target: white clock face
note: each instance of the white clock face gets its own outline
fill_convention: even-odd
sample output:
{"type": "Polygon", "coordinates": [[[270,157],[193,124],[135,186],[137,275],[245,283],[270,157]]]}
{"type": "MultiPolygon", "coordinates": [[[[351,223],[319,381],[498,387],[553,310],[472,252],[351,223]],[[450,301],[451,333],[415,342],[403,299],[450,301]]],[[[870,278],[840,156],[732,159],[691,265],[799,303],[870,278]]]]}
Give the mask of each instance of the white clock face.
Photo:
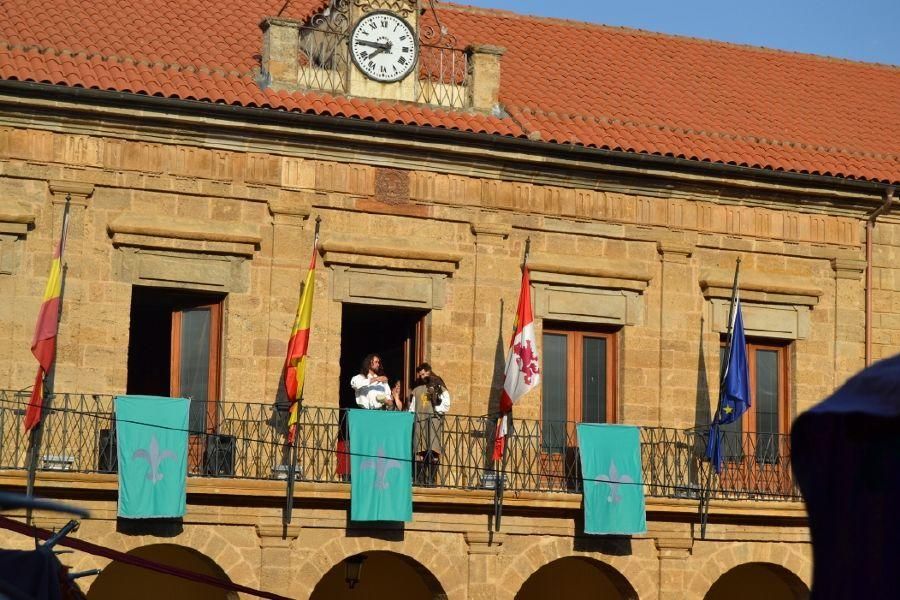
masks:
{"type": "Polygon", "coordinates": [[[350,35],[350,48],[353,61],[366,76],[377,81],[385,82],[398,81],[410,73],[416,64],[418,49],[416,37],[410,25],[402,18],[392,13],[380,11],[371,13],[361,18],[350,35]]]}

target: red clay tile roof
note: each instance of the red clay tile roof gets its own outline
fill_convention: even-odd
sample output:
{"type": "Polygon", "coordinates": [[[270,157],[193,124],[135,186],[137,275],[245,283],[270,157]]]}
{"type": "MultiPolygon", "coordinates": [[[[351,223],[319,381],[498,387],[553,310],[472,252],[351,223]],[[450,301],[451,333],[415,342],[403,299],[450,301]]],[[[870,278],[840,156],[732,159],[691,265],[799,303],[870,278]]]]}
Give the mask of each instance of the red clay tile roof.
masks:
{"type": "MultiPolygon", "coordinates": [[[[500,100],[505,113],[500,117],[416,105],[347,98],[316,92],[282,92],[259,88],[254,78],[262,42],[261,20],[282,10],[286,0],[50,0],[6,0],[0,4],[0,78],[99,89],[519,137],[539,135],[542,141],[803,173],[900,183],[900,68],[876,65],[567,21],[529,17],[507,12],[439,4],[441,22],[456,36],[459,48],[472,43],[504,46],[500,100]]],[[[280,16],[301,19],[320,9],[324,0],[290,0],[280,16]]]]}

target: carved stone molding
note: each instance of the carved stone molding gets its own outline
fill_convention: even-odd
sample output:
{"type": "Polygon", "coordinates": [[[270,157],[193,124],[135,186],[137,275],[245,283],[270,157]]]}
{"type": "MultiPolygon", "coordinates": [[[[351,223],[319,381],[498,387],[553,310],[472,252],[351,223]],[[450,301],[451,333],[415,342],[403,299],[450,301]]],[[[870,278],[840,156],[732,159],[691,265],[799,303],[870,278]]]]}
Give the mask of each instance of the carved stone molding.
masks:
{"type": "MultiPolygon", "coordinates": [[[[742,300],[766,303],[812,306],[816,305],[823,293],[821,289],[802,278],[783,275],[764,275],[752,272],[748,273],[741,272],[739,283],[742,300]]],[[[705,298],[710,299],[716,298],[731,299],[733,283],[733,271],[721,269],[710,269],[702,272],[700,278],[700,286],[705,298]]]]}
{"type": "Polygon", "coordinates": [[[463,534],[468,547],[468,554],[500,554],[502,551],[502,546],[505,539],[505,535],[501,533],[488,531],[468,531],[463,534]]]}
{"type": "MultiPolygon", "coordinates": [[[[823,294],[822,290],[804,278],[781,275],[774,276],[742,271],[739,281],[745,332],[749,335],[788,340],[807,339],[810,329],[810,312],[823,294]]],[[[699,284],[705,298],[709,300],[709,322],[713,332],[726,333],[728,329],[728,318],[733,282],[733,272],[725,269],[710,269],[701,273],[699,284]]]]}
{"type": "Polygon", "coordinates": [[[21,262],[24,244],[22,240],[27,236],[28,231],[34,227],[35,216],[29,207],[10,200],[0,199],[0,275],[12,275],[16,273],[21,262]]]}
{"type": "Polygon", "coordinates": [[[450,276],[454,273],[463,257],[463,253],[436,249],[384,239],[347,236],[326,238],[320,241],[320,250],[325,264],[398,269],[403,271],[444,273],[450,276]]]}
{"type": "Polygon", "coordinates": [[[286,525],[271,523],[273,524],[257,524],[256,529],[261,548],[289,548],[294,540],[298,538],[302,528],[300,525],[292,524],[286,525]]]}
{"type": "Polygon", "coordinates": [[[444,308],[446,300],[446,275],[441,273],[416,272],[337,265],[333,267],[332,288],[332,298],[336,301],[350,303],[360,303],[399,307],[419,308],[427,310],[444,308]]]}
{"type": "Polygon", "coordinates": [[[836,279],[861,280],[865,272],[866,264],[866,260],[834,258],[831,262],[835,275],[836,279]]]}
{"type": "Polygon", "coordinates": [[[581,257],[546,254],[536,254],[529,262],[535,293],[535,311],[537,316],[545,319],[624,326],[642,324],[644,309],[641,296],[654,276],[643,266],[600,258],[585,259],[581,257]]]}
{"type": "Polygon", "coordinates": [[[87,206],[87,198],[91,197],[94,191],[94,184],[88,183],[65,181],[49,181],[49,188],[52,198],[54,204],[65,202],[66,196],[71,196],[71,205],[82,206],[87,206]]]}
{"type": "Polygon", "coordinates": [[[115,246],[133,246],[149,248],[174,249],[198,252],[205,252],[243,256],[252,256],[261,243],[262,238],[256,226],[239,223],[225,222],[211,222],[207,220],[180,218],[176,220],[165,216],[135,215],[122,215],[110,223],[107,228],[115,246]]]}
{"type": "Polygon", "coordinates": [[[657,242],[657,250],[663,262],[687,263],[693,252],[693,245],[680,241],[662,240],[657,242]]]}
{"type": "Polygon", "coordinates": [[[9,234],[15,236],[25,236],[30,228],[34,226],[35,216],[29,207],[13,201],[4,199],[0,199],[0,234],[9,234]]]}

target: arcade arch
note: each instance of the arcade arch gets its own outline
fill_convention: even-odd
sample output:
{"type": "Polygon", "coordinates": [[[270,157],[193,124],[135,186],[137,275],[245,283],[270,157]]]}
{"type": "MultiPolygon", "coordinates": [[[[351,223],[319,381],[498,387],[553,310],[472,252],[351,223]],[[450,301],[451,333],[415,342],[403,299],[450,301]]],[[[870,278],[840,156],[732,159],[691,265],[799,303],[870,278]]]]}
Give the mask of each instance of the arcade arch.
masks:
{"type": "Polygon", "coordinates": [[[346,580],[346,559],[337,563],[319,580],[310,596],[310,600],[373,600],[381,598],[402,598],[406,600],[446,600],[447,596],[437,578],[425,567],[413,558],[389,551],[367,551],[360,555],[365,557],[360,570],[359,581],[351,591],[346,580]]]}
{"type": "Polygon", "coordinates": [[[809,590],[804,582],[796,575],[780,565],[759,562],[739,565],[726,572],[717,579],[705,596],[703,600],[755,600],[763,597],[769,600],[806,600],[809,596],[809,590]]]}
{"type": "MultiPolygon", "coordinates": [[[[105,567],[92,584],[87,595],[88,600],[119,600],[126,595],[131,600],[156,600],[161,597],[171,600],[237,600],[238,594],[201,583],[187,580],[114,561],[105,567]]],[[[212,559],[194,549],[174,544],[154,544],[133,549],[127,553],[134,556],[229,581],[228,576],[212,559]]]]}
{"type": "Polygon", "coordinates": [[[564,598],[568,600],[637,600],[637,593],[625,577],[613,567],[592,558],[575,556],[559,558],[541,567],[527,579],[515,596],[516,600],[539,600],[549,598],[564,598]]]}

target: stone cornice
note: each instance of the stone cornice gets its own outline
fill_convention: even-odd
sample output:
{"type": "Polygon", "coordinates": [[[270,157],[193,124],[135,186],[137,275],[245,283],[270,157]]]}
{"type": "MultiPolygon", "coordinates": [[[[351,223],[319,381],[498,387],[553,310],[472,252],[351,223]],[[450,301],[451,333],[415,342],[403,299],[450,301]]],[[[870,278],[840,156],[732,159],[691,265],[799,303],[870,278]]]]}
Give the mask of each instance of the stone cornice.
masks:
{"type": "Polygon", "coordinates": [[[320,240],[319,247],[325,263],[335,262],[335,255],[351,255],[435,262],[457,265],[464,257],[463,252],[456,252],[431,249],[417,245],[407,245],[400,243],[394,243],[388,240],[379,240],[374,238],[358,239],[347,237],[331,237],[320,240]]]}
{"type": "Polygon", "coordinates": [[[261,244],[262,239],[257,226],[239,223],[213,221],[185,218],[173,219],[169,217],[156,215],[121,215],[107,225],[114,246],[124,246],[168,250],[176,250],[202,254],[206,253],[237,256],[252,257],[261,244]]]}
{"type": "MultiPolygon", "coordinates": [[[[202,113],[165,110],[162,101],[158,109],[136,105],[142,102],[156,103],[162,99],[128,97],[136,106],[113,105],[94,101],[53,100],[0,91],[0,105],[4,105],[0,125],[169,143],[289,155],[340,161],[358,161],[364,147],[368,164],[402,168],[465,173],[476,176],[501,177],[510,181],[527,181],[543,185],[558,185],[562,179],[572,188],[622,190],[674,198],[709,199],[726,204],[731,201],[722,188],[730,188],[734,194],[802,198],[806,203],[791,201],[793,209],[861,217],[881,199],[880,189],[874,184],[863,185],[832,178],[805,176],[778,176],[755,169],[736,169],[733,174],[702,173],[702,165],[687,161],[655,164],[619,152],[614,159],[599,157],[593,150],[546,144],[531,147],[478,134],[466,134],[467,144],[457,139],[462,133],[428,131],[424,138],[419,128],[407,128],[409,136],[399,135],[385,124],[372,124],[354,120],[287,114],[274,115],[250,109],[235,110],[231,107],[204,106],[202,113]],[[816,196],[846,202],[845,207],[808,202],[816,196]],[[234,135],[240,136],[240,144],[236,145],[234,135]]],[[[53,91],[65,98],[67,90],[60,88],[53,91]]]]}
{"type": "Polygon", "coordinates": [[[259,245],[262,240],[257,227],[238,223],[225,222],[219,223],[206,220],[183,218],[174,219],[166,216],[143,215],[123,215],[108,224],[108,230],[111,235],[126,234],[178,239],[250,244],[259,245]]]}
{"type": "Polygon", "coordinates": [[[597,257],[583,257],[542,253],[532,255],[528,262],[532,281],[537,282],[549,281],[556,282],[556,278],[547,276],[552,274],[577,276],[617,281],[612,287],[643,290],[653,278],[653,274],[641,263],[634,263],[597,257]]]}
{"type": "Polygon", "coordinates": [[[0,199],[0,233],[12,234],[19,236],[23,236],[27,233],[29,228],[33,226],[35,221],[35,216],[29,207],[8,199],[0,199]]]}
{"type": "MultiPolygon", "coordinates": [[[[823,294],[822,290],[809,284],[807,280],[797,277],[782,275],[777,277],[769,275],[765,276],[753,273],[741,273],[739,280],[739,287],[741,291],[741,298],[750,301],[804,305],[811,306],[815,305],[823,294]]],[[[702,272],[700,278],[700,285],[705,298],[731,298],[733,283],[733,271],[719,269],[710,269],[702,272]]]]}

